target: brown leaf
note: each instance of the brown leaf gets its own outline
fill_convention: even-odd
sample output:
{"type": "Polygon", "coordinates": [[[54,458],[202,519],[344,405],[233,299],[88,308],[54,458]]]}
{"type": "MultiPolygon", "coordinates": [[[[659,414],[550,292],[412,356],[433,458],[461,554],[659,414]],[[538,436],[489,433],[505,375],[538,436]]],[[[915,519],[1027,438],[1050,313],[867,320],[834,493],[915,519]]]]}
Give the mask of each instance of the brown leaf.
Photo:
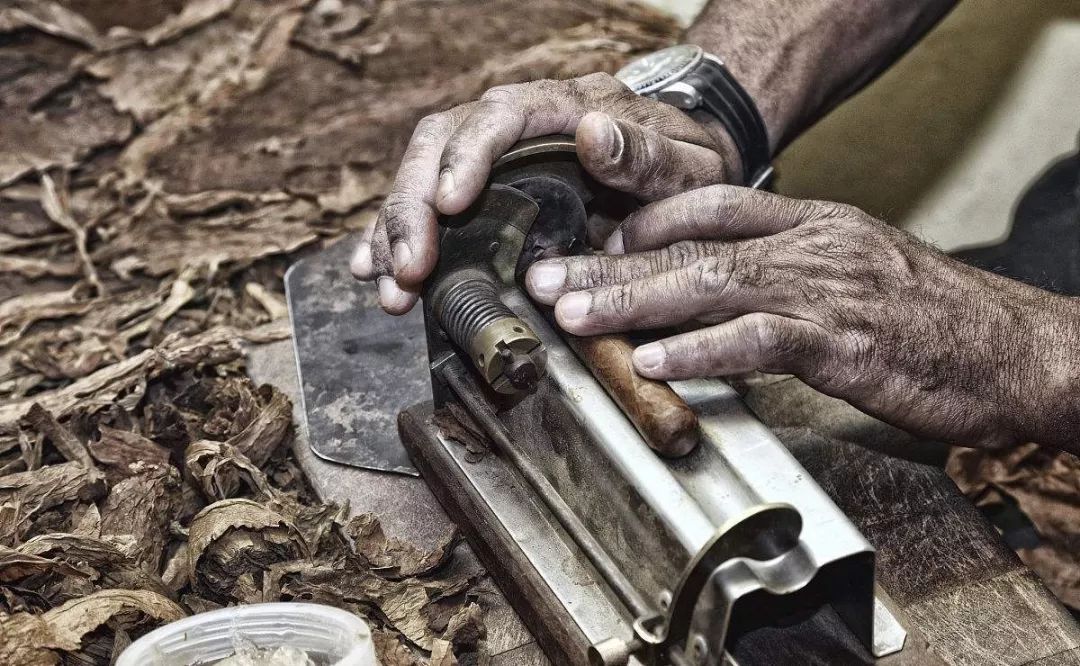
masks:
{"type": "Polygon", "coordinates": [[[289,435],[292,421],[292,403],[285,394],[272,387],[267,387],[271,396],[261,407],[257,416],[244,430],[229,439],[228,443],[242,453],[256,465],[263,465],[289,435]]]}
{"type": "Polygon", "coordinates": [[[245,292],[257,301],[267,312],[271,319],[276,319],[288,317],[288,309],[284,299],[280,296],[269,291],[259,283],[255,282],[248,282],[245,286],[245,292]]]}
{"type": "Polygon", "coordinates": [[[444,640],[435,640],[432,645],[431,657],[429,662],[430,666],[457,666],[458,662],[452,650],[451,642],[444,640]]]}
{"type": "Polygon", "coordinates": [[[466,461],[471,462],[477,462],[488,452],[489,448],[487,435],[466,410],[456,403],[448,403],[446,407],[436,410],[433,415],[433,420],[441,435],[464,446],[467,451],[466,461]]]}
{"type": "Polygon", "coordinates": [[[346,527],[346,532],[353,539],[356,553],[364,558],[370,567],[378,571],[382,576],[390,578],[399,578],[425,575],[445,564],[451,555],[459,537],[456,530],[451,529],[428,551],[421,550],[409,542],[394,538],[387,538],[383,531],[378,516],[368,513],[358,515],[351,519],[346,527]]]}
{"type": "MultiPolygon", "coordinates": [[[[92,410],[112,403],[124,392],[134,389],[147,380],[155,378],[165,372],[207,364],[216,365],[242,357],[238,342],[250,335],[228,327],[218,327],[193,337],[171,336],[156,347],[104,368],[65,387],[37,394],[33,398],[0,405],[0,435],[12,435],[16,430],[18,421],[34,403],[39,403],[58,418],[66,418],[76,407],[92,410]]],[[[286,329],[281,331],[276,330],[261,339],[277,339],[289,333],[286,329]]]]}
{"type": "Polygon", "coordinates": [[[11,474],[0,477],[0,504],[12,506],[18,517],[14,519],[17,530],[36,514],[65,502],[76,500],[90,501],[102,496],[105,490],[104,478],[96,468],[88,468],[80,463],[64,463],[40,468],[36,470],[11,474]]]}
{"type": "MultiPolygon", "coordinates": [[[[26,277],[34,279],[44,277],[72,277],[80,274],[80,269],[77,263],[70,259],[57,260],[18,255],[0,254],[0,273],[17,273],[26,277]]],[[[0,169],[4,168],[1,160],[0,162],[0,169]]]]}
{"type": "Polygon", "coordinates": [[[207,506],[193,518],[189,530],[188,575],[196,589],[207,595],[219,595],[230,590],[232,583],[249,567],[254,566],[260,569],[274,562],[295,559],[297,555],[307,555],[309,550],[298,530],[279,513],[247,499],[227,499],[207,506]]]}
{"type": "Polygon", "coordinates": [[[270,498],[272,491],[263,472],[234,447],[225,443],[206,440],[201,440],[190,444],[185,453],[185,468],[192,479],[210,501],[218,501],[234,497],[244,481],[250,491],[261,493],[264,498],[270,498]]]}
{"type": "Polygon", "coordinates": [[[94,570],[95,581],[119,588],[150,590],[168,597],[170,591],[155,574],[148,572],[136,563],[137,545],[130,536],[100,538],[70,533],[53,533],[35,536],[16,548],[20,553],[40,556],[67,563],[80,568],[89,567],[94,570]]]}
{"type": "Polygon", "coordinates": [[[406,645],[402,641],[399,635],[391,632],[375,629],[372,633],[372,637],[381,666],[423,666],[423,661],[406,645]]]}
{"type": "Polygon", "coordinates": [[[479,642],[486,637],[486,629],[483,611],[479,605],[470,602],[460,608],[451,616],[446,630],[443,634],[443,638],[451,642],[457,649],[475,649],[479,642]]]}
{"type": "Polygon", "coordinates": [[[89,573],[61,561],[57,561],[36,555],[26,553],[4,546],[0,546],[0,583],[8,584],[26,577],[46,573],[55,573],[65,576],[88,577],[89,573]]]}
{"type": "Polygon", "coordinates": [[[216,269],[222,266],[247,265],[256,260],[275,255],[290,253],[315,241],[319,236],[307,226],[319,218],[320,212],[314,204],[297,199],[285,202],[269,203],[250,211],[226,211],[215,217],[193,218],[186,224],[177,224],[167,217],[149,217],[127,233],[92,254],[93,261],[105,266],[121,259],[127,261],[126,270],[157,277],[177,272],[188,266],[203,265],[216,269]],[[208,237],[215,239],[212,244],[207,242],[208,237]]]}
{"type": "Polygon", "coordinates": [[[1032,444],[1026,444],[1019,447],[997,451],[953,447],[945,470],[965,494],[980,506],[1002,505],[1010,501],[1014,502],[1033,524],[1042,542],[1037,547],[1020,549],[1018,553],[1023,561],[1035,570],[1057,597],[1072,608],[1080,608],[1080,528],[1080,509],[1075,501],[1080,492],[1080,457],[1032,444]]]}
{"type": "Polygon", "coordinates": [[[336,190],[318,196],[317,201],[324,211],[340,214],[345,214],[383,195],[388,191],[392,179],[389,175],[383,172],[366,169],[361,172],[349,166],[345,165],[340,168],[340,176],[338,185],[336,190]]]}
{"type": "Polygon", "coordinates": [[[101,506],[101,535],[130,536],[136,545],[135,554],[136,562],[149,571],[158,572],[164,550],[169,524],[181,503],[180,476],[176,469],[169,465],[158,466],[138,465],[135,474],[122,480],[113,487],[101,506]]]}
{"type": "Polygon", "coordinates": [[[39,404],[34,403],[27,412],[23,420],[29,427],[47,438],[66,460],[79,463],[88,468],[94,468],[95,466],[86,445],[80,441],[66,428],[59,423],[56,418],[39,404]]]}
{"type": "MultiPolygon", "coordinates": [[[[53,167],[72,167],[92,151],[104,145],[122,143],[131,133],[134,125],[127,116],[117,113],[89,82],[78,80],[75,84],[33,105],[21,106],[19,100],[5,101],[6,112],[3,127],[0,131],[0,186],[13,182],[32,172],[41,172],[53,167]]],[[[61,271],[59,266],[44,274],[69,274],[66,264],[61,271]]],[[[4,256],[1,267],[11,259],[4,256]]]]}
{"type": "Polygon", "coordinates": [[[142,462],[149,465],[162,467],[169,464],[170,450],[135,432],[117,429],[106,426],[100,426],[100,440],[90,442],[89,449],[94,459],[102,464],[112,468],[125,475],[130,473],[130,466],[142,462]]]}
{"type": "Polygon", "coordinates": [[[139,590],[107,590],[98,591],[84,597],[71,600],[40,615],[20,613],[0,618],[0,662],[12,664],[51,664],[59,662],[53,650],[74,651],[80,649],[83,637],[116,616],[136,611],[159,621],[175,621],[187,615],[179,605],[154,592],[139,590]]]}
{"type": "Polygon", "coordinates": [[[141,38],[144,43],[149,46],[154,46],[160,43],[174,38],[191,29],[215,19],[231,9],[235,4],[237,0],[191,0],[184,4],[180,13],[170,16],[165,20],[142,33],[141,38]]]}
{"type": "Polygon", "coordinates": [[[9,344],[17,339],[34,323],[38,321],[84,314],[90,309],[92,303],[78,299],[75,288],[55,291],[22,294],[0,302],[0,346],[9,344]]]}
{"type": "Polygon", "coordinates": [[[10,32],[23,28],[32,28],[56,36],[72,40],[93,47],[99,46],[102,42],[102,38],[92,24],[79,14],[68,9],[59,3],[48,0],[35,0],[31,2],[23,0],[14,0],[11,6],[0,8],[0,33],[10,32]]]}

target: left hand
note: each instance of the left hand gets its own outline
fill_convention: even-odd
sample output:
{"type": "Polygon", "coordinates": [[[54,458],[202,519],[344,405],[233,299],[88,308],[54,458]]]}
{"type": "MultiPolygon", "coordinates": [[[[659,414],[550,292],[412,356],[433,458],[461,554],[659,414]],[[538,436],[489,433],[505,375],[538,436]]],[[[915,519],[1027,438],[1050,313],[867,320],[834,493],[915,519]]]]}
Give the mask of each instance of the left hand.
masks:
{"type": "Polygon", "coordinates": [[[794,374],[822,392],[840,398],[892,424],[928,437],[990,447],[1033,441],[1076,450],[1080,411],[1080,308],[1075,301],[965,265],[848,205],[790,199],[740,187],[720,185],[698,189],[646,206],[630,216],[607,243],[609,254],[538,261],[527,274],[527,288],[538,301],[555,305],[556,320],[567,332],[582,335],[673,326],[693,322],[710,325],[639,347],[634,354],[635,367],[643,376],[669,380],[759,371],[794,374]]]}

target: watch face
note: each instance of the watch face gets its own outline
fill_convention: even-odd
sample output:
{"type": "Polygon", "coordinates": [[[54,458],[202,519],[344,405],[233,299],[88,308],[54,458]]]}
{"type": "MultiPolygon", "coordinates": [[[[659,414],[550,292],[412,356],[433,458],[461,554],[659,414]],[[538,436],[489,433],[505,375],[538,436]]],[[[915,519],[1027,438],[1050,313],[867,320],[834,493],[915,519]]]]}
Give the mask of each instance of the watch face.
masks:
{"type": "Polygon", "coordinates": [[[700,47],[693,45],[677,45],[645,56],[628,64],[617,72],[615,76],[638,94],[648,94],[661,88],[666,84],[680,78],[701,60],[703,52],[700,47]]]}

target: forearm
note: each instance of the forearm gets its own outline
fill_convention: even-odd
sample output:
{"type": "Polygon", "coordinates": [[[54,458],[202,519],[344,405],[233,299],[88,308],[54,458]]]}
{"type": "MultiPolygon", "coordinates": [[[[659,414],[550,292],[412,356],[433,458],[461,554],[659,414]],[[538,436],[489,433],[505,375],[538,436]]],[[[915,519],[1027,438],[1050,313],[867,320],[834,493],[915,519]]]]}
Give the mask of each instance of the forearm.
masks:
{"type": "Polygon", "coordinates": [[[1003,401],[1003,409],[1010,410],[1019,440],[1042,444],[1080,455],[1080,336],[1080,299],[1047,294],[1037,302],[1026,302],[1020,299],[1005,306],[1011,311],[1015,329],[1014,344],[1019,361],[1002,367],[1000,371],[1009,375],[1013,390],[1003,401]]]}
{"type": "Polygon", "coordinates": [[[774,153],[802,131],[889,66],[951,9],[956,0],[711,0],[687,34],[686,40],[718,55],[755,100],[767,126],[774,153]]]}

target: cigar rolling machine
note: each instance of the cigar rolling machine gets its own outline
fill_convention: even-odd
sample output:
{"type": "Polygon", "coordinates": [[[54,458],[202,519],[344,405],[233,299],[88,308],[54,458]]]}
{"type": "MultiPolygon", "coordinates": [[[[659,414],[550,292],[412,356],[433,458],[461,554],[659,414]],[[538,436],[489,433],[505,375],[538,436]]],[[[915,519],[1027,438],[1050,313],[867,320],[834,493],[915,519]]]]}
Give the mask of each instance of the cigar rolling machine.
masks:
{"type": "Polygon", "coordinates": [[[631,344],[621,337],[573,338],[556,329],[548,310],[531,302],[521,285],[525,269],[538,258],[585,252],[588,225],[613,203],[627,199],[591,181],[578,164],[572,137],[554,136],[521,142],[495,164],[489,185],[476,204],[462,214],[441,219],[440,260],[422,295],[434,401],[410,407],[399,418],[399,432],[412,460],[454,519],[554,664],[639,665],[735,664],[730,647],[740,634],[828,604],[869,654],[879,658],[903,649],[906,632],[886,604],[874,595],[875,550],[777,439],[745,406],[730,385],[718,378],[659,383],[636,376],[630,363],[631,344]],[[440,430],[431,414],[452,405],[485,435],[490,451],[478,460],[440,430]]]}

